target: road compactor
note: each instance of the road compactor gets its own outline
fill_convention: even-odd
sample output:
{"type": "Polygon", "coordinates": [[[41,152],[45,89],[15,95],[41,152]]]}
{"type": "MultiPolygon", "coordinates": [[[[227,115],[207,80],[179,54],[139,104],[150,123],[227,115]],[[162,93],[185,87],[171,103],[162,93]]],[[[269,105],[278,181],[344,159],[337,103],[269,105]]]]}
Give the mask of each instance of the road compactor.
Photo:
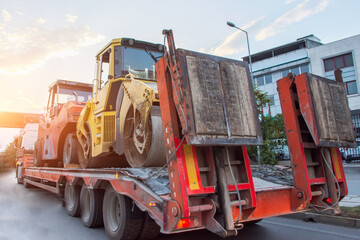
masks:
{"type": "Polygon", "coordinates": [[[165,154],[158,94],[154,63],[163,55],[164,45],[150,43],[128,38],[120,38],[113,40],[108,44],[96,55],[97,67],[93,87],[93,99],[87,103],[80,116],[77,125],[77,137],[81,147],[78,148],[79,164],[83,168],[126,166],[139,167],[151,167],[162,166],[165,162],[165,154]]]}

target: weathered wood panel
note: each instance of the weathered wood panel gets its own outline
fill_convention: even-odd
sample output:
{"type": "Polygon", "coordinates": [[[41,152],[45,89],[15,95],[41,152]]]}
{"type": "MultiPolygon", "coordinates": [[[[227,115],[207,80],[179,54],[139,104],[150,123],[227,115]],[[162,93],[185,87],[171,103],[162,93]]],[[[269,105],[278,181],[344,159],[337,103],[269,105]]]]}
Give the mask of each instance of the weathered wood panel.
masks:
{"type": "Polygon", "coordinates": [[[210,59],[204,59],[186,55],[189,79],[191,87],[191,93],[194,112],[196,131],[197,134],[222,135],[227,135],[227,130],[223,106],[222,99],[219,67],[217,63],[210,59]]]}
{"type": "Polygon", "coordinates": [[[335,143],[343,141],[348,142],[354,141],[354,135],[350,112],[347,101],[344,84],[309,74],[308,79],[311,91],[313,101],[315,116],[317,120],[318,124],[319,139],[324,145],[326,141],[335,143]]]}
{"type": "Polygon", "coordinates": [[[252,87],[250,86],[246,68],[232,63],[220,62],[221,76],[222,80],[228,115],[231,133],[233,136],[252,137],[256,137],[256,131],[255,118],[250,91],[252,91],[252,87]]]}

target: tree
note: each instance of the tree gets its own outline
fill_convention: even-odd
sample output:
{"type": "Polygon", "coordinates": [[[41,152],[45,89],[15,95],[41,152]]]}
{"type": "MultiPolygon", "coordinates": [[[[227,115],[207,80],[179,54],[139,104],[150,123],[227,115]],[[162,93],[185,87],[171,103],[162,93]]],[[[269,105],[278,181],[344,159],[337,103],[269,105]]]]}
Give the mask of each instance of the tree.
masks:
{"type": "MultiPolygon", "coordinates": [[[[263,137],[264,145],[260,146],[261,163],[268,164],[276,165],[277,159],[281,153],[279,149],[286,145],[286,134],[284,126],[284,122],[282,114],[278,114],[274,116],[268,115],[266,116],[263,111],[264,107],[269,107],[270,100],[267,95],[267,93],[262,91],[255,85],[254,90],[257,107],[259,115],[260,125],[263,137]]],[[[248,150],[250,158],[257,159],[257,147],[251,145],[248,150]]]]}
{"type": "Polygon", "coordinates": [[[0,161],[0,171],[2,171],[10,169],[15,167],[16,161],[16,150],[15,145],[12,141],[1,154],[0,161]]]}

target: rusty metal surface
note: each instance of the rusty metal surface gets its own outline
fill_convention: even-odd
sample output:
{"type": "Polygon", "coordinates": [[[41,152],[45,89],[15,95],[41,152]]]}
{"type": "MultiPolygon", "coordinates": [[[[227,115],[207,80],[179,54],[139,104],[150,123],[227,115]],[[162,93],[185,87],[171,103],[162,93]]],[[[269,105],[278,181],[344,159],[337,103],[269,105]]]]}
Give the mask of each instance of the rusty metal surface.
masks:
{"type": "Polygon", "coordinates": [[[189,137],[187,138],[188,144],[195,145],[257,145],[262,144],[262,140],[259,122],[257,116],[257,111],[255,105],[255,100],[247,64],[243,62],[190,51],[182,49],[177,49],[177,54],[180,64],[182,83],[184,94],[184,107],[186,111],[186,115],[189,137]]]}
{"type": "Polygon", "coordinates": [[[329,147],[356,147],[350,111],[348,105],[344,83],[331,80],[311,74],[307,74],[305,75],[296,76],[296,82],[299,94],[299,98],[300,110],[315,142],[318,146],[329,147]]]}

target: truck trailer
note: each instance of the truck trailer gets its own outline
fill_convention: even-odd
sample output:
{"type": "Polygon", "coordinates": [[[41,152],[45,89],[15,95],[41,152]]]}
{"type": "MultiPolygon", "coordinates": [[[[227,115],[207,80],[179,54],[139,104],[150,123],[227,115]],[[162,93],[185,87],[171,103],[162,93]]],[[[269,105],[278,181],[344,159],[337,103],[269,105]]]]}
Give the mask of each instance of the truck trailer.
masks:
{"type": "MultiPolygon", "coordinates": [[[[89,164],[82,158],[84,168],[25,167],[17,166],[25,183],[51,191],[64,197],[65,209],[70,216],[80,216],[85,227],[98,227],[103,225],[109,239],[154,239],[160,233],[169,234],[206,229],[224,238],[237,235],[246,223],[255,223],[265,218],[305,211],[312,208],[337,210],[338,203],[348,192],[339,147],[351,147],[355,145],[352,125],[344,85],[340,79],[333,81],[311,74],[289,75],[277,82],[285,123],[294,180],[293,185],[270,184],[252,177],[247,146],[262,144],[260,126],[248,64],[244,62],[176,48],[171,30],[164,30],[163,34],[168,44],[162,47],[163,54],[155,56],[145,42],[128,38],[126,47],[147,53],[140,56],[148,56],[154,60],[156,79],[149,70],[140,73],[138,69],[124,68],[125,76],[121,81],[116,81],[115,64],[123,64],[128,59],[115,59],[110,52],[115,50],[108,45],[103,53],[108,53],[109,72],[108,81],[101,88],[108,86],[113,91],[104,91],[110,95],[104,96],[103,113],[98,108],[92,118],[91,107],[101,103],[100,95],[89,101],[80,116],[76,130],[81,154],[88,153],[82,157],[102,156],[89,164]],[[165,160],[153,158],[154,166],[146,164],[146,156],[141,156],[146,134],[160,129],[161,136],[149,143],[154,144],[162,143],[161,150],[165,160]],[[116,106],[122,93],[132,100],[133,111],[127,109],[125,121],[131,122],[123,132],[116,118],[121,110],[116,106]],[[128,153],[118,154],[116,137],[121,135],[122,144],[129,140],[136,142],[130,149],[138,152],[126,160],[128,153]],[[120,161],[128,166],[92,168],[108,157],[113,161],[120,161]],[[151,124],[152,116],[160,117],[161,124],[151,124]],[[131,165],[138,155],[141,166],[131,165]],[[146,78],[150,84],[141,85],[138,80],[146,78]],[[112,120],[105,125],[101,123],[108,115],[112,120]],[[136,101],[132,97],[137,88],[139,97],[136,101]],[[113,141],[107,142],[102,139],[106,136],[113,141]],[[90,119],[92,126],[83,119],[90,119]]],[[[125,144],[119,150],[130,146],[125,144]]],[[[136,55],[126,57],[134,59],[136,55]]]]}

